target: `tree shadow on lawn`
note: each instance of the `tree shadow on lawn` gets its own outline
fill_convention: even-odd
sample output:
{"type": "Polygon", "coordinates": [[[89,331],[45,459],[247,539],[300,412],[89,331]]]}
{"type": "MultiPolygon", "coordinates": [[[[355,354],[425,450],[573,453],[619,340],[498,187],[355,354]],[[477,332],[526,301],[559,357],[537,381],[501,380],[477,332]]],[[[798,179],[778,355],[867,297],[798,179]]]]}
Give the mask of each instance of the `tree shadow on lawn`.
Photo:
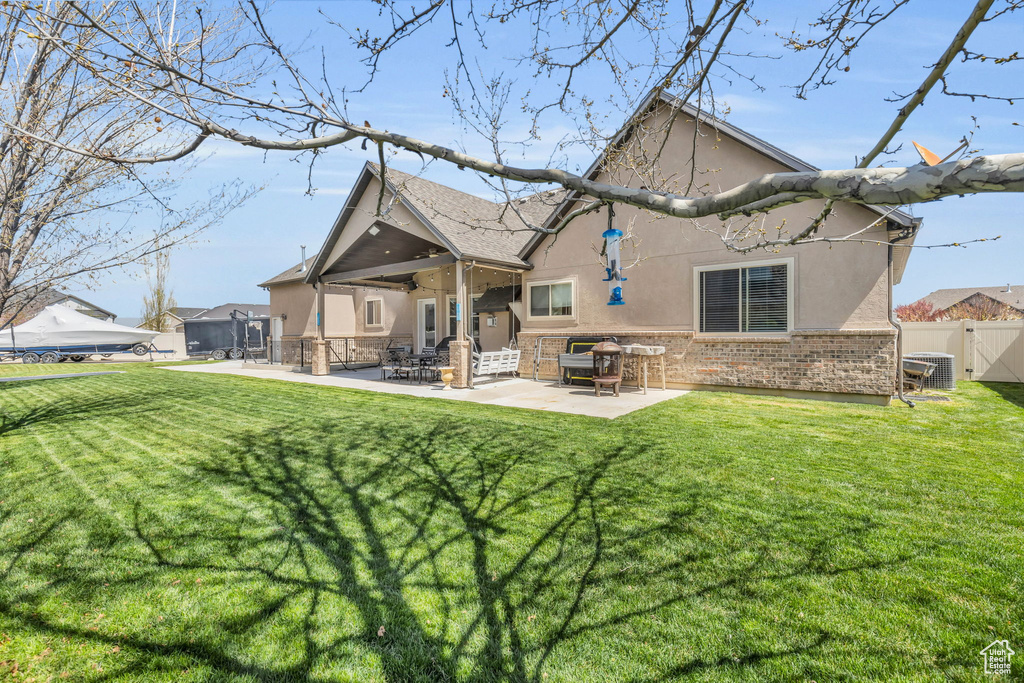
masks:
{"type": "MultiPolygon", "coordinates": [[[[752,528],[732,545],[731,558],[703,548],[697,536],[708,494],[695,485],[684,486],[672,508],[650,520],[638,514],[659,477],[641,462],[643,447],[596,441],[558,464],[536,453],[539,444],[557,448],[558,435],[524,444],[500,425],[466,427],[446,418],[432,425],[398,422],[382,428],[380,419],[365,418],[359,425],[324,423],[240,435],[233,446],[200,465],[205,482],[236,495],[233,506],[195,510],[193,521],[162,525],[138,505],[133,514],[134,533],[151,558],[146,566],[113,584],[114,589],[144,591],[183,571],[200,572],[226,591],[245,583],[263,587],[251,595],[242,615],[203,614],[219,636],[202,639],[102,633],[57,622],[32,607],[35,594],[25,593],[0,605],[2,613],[37,631],[115,645],[143,656],[103,677],[112,678],[154,670],[153,659],[185,660],[216,675],[235,674],[258,680],[330,681],[328,670],[373,669],[373,659],[386,681],[541,681],[554,663],[565,668],[578,648],[600,651],[576,673],[601,665],[615,646],[602,650],[607,641],[628,648],[635,628],[637,641],[670,637],[673,625],[651,626],[689,603],[724,595],[757,601],[756,586],[807,575],[832,576],[907,561],[871,559],[838,567],[829,562],[829,550],[841,535],[846,545],[871,532],[871,521],[857,520],[835,535],[809,533],[799,559],[781,564],[771,558],[771,528],[752,528]],[[678,554],[651,552],[674,539],[688,539],[678,554]],[[633,585],[656,581],[663,589],[637,597],[633,585]],[[269,664],[264,646],[288,653],[287,660],[269,664]]],[[[749,667],[771,659],[816,651],[834,636],[807,631],[790,633],[787,647],[732,649],[723,657],[686,657],[665,651],[648,659],[644,681],[666,680],[708,669],[749,667]]],[[[84,604],[95,580],[67,570],[52,578],[52,589],[73,586],[84,604]]]]}
{"type": "Polygon", "coordinates": [[[1005,400],[1021,408],[1024,408],[1024,384],[1005,382],[987,382],[983,381],[978,383],[986,388],[991,390],[998,394],[1005,400]]]}

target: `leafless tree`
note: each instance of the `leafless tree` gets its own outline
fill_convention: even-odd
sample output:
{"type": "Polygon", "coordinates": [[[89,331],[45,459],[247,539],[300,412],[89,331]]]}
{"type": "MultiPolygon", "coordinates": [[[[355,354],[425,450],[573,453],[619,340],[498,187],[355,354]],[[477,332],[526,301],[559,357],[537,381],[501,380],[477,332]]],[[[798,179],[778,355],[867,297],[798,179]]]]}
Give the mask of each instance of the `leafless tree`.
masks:
{"type": "MultiPolygon", "coordinates": [[[[128,265],[181,243],[219,219],[249,193],[229,183],[212,192],[208,202],[181,209],[166,202],[170,192],[198,159],[153,170],[134,164],[112,162],[110,158],[142,155],[151,158],[180,145],[180,132],[165,130],[161,115],[144,99],[129,98],[105,79],[116,73],[122,82],[133,81],[138,67],[127,61],[110,65],[103,78],[74,54],[100,50],[110,41],[96,27],[80,23],[77,9],[61,2],[38,7],[5,3],[0,9],[0,169],[0,320],[17,320],[22,312],[32,309],[34,297],[71,282],[86,286],[99,274],[128,265]],[[77,154],[70,147],[90,148],[95,154],[77,154]]],[[[107,4],[94,8],[96,21],[122,21],[127,6],[107,4]]],[[[216,44],[219,36],[211,30],[204,38],[216,44]]]]}
{"type": "MultiPolygon", "coordinates": [[[[583,72],[600,73],[611,97],[634,105],[649,92],[667,92],[715,115],[714,83],[723,78],[753,78],[752,53],[742,47],[745,34],[761,24],[747,0],[504,0],[482,9],[472,2],[431,0],[426,6],[379,0],[384,29],[350,27],[342,17],[324,16],[362,52],[365,75],[345,80],[322,71],[310,76],[274,37],[271,15],[253,0],[239,0],[238,46],[231,53],[207,43],[206,28],[224,19],[209,7],[160,2],[130,4],[115,14],[89,3],[67,2],[74,15],[68,22],[77,30],[97,32],[103,39],[84,46],[49,28],[58,10],[33,8],[21,11],[41,46],[61,54],[131,103],[193,134],[174,149],[132,155],[84,140],[31,132],[14,120],[7,128],[36,142],[56,145],[90,159],[118,162],[120,168],[187,157],[215,137],[258,149],[316,154],[339,144],[373,145],[383,166],[388,150],[403,150],[478,172],[509,200],[525,187],[557,185],[576,194],[577,207],[558,225],[527,224],[536,231],[557,232],[575,217],[616,202],[640,207],[653,213],[687,219],[714,217],[726,223],[721,235],[728,248],[745,251],[834,238],[818,234],[836,201],[896,207],[977,192],[1024,192],[1024,153],[972,156],[968,148],[959,158],[903,168],[874,166],[906,122],[939,82],[947,95],[1014,101],[1016,94],[962,92],[949,83],[954,65],[964,61],[983,62],[993,68],[1010,69],[1018,62],[1016,54],[994,58],[968,43],[976,29],[987,21],[1003,21],[1022,5],[1022,0],[981,0],[964,9],[964,23],[930,65],[918,89],[893,98],[901,105],[891,124],[854,168],[769,174],[727,189],[702,186],[698,178],[664,178],[660,170],[658,140],[668,139],[679,110],[656,130],[640,129],[646,151],[637,154],[635,145],[606,146],[612,136],[597,116],[599,109],[579,85],[583,72]],[[463,121],[491,141],[490,155],[475,155],[446,146],[447,140],[419,140],[380,121],[360,123],[349,115],[349,101],[384,69],[395,46],[442,26],[456,54],[446,89],[463,121]],[[489,46],[489,32],[508,23],[531,30],[515,71],[557,83],[556,95],[542,102],[526,94],[522,106],[534,118],[529,137],[536,138],[549,112],[573,113],[580,133],[574,140],[605,150],[595,173],[581,175],[558,165],[519,167],[504,162],[510,143],[502,138],[512,80],[503,74],[483,79],[475,67],[477,52],[489,46]],[[807,200],[825,201],[821,212],[805,226],[756,229],[744,218],[807,200]]],[[[816,51],[820,59],[794,93],[803,98],[838,79],[866,35],[898,12],[910,0],[833,0],[809,18],[809,32],[779,37],[791,51],[816,51]]]]}
{"type": "Polygon", "coordinates": [[[168,281],[170,266],[170,255],[168,251],[162,250],[153,255],[146,269],[146,273],[148,281],[148,292],[143,296],[142,322],[140,327],[160,332],[170,332],[168,311],[176,306],[172,290],[168,281]]]}

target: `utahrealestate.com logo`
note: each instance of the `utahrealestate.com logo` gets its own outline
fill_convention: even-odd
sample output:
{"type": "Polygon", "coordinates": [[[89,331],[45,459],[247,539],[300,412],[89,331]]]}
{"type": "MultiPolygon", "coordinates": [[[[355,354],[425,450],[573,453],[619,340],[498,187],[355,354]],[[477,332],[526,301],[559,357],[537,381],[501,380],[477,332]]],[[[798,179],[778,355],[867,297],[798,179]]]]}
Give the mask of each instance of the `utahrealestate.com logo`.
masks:
{"type": "Polygon", "coordinates": [[[1011,649],[1008,640],[996,640],[980,652],[984,659],[984,670],[985,674],[998,675],[1009,675],[1011,671],[1011,657],[1016,653],[1011,649]]]}

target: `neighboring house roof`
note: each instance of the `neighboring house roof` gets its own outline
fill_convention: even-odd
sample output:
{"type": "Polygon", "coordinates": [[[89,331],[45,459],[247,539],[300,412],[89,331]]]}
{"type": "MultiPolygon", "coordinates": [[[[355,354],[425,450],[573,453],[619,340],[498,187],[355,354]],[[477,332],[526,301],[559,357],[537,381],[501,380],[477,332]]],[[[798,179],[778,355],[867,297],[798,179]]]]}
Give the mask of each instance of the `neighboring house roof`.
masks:
{"type": "MultiPolygon", "coordinates": [[[[660,102],[680,110],[685,114],[749,147],[793,171],[814,172],[820,169],[741,129],[716,118],[693,105],[663,91],[652,90],[589,168],[583,177],[593,180],[601,173],[608,151],[619,147],[631,136],[635,128],[648,113],[660,102]]],[[[861,205],[900,227],[914,232],[902,242],[906,245],[912,244],[914,235],[922,220],[888,206],[861,205]]],[[[550,214],[545,227],[552,227],[568,212],[573,204],[581,198],[578,192],[568,193],[559,208],[550,214]]],[[[899,282],[909,256],[910,248],[897,248],[894,254],[894,265],[895,283],[899,282]]],[[[535,233],[520,253],[521,257],[528,258],[545,237],[545,233],[535,233]]]]}
{"type": "Polygon", "coordinates": [[[270,315],[270,308],[269,304],[260,305],[256,304],[232,303],[227,303],[207,310],[192,319],[216,319],[229,318],[232,311],[237,310],[245,313],[251,310],[256,317],[266,317],[270,315]]]}
{"type": "Polygon", "coordinates": [[[12,307],[19,305],[19,301],[31,298],[25,310],[38,311],[47,306],[62,303],[66,301],[73,301],[79,305],[78,311],[91,317],[116,319],[116,314],[81,298],[55,289],[47,288],[42,291],[36,290],[14,297],[11,303],[12,307]]]}
{"type": "MultiPolygon", "coordinates": [[[[197,317],[208,309],[204,308],[189,307],[172,307],[163,312],[181,322],[187,319],[197,317]]],[[[149,323],[152,318],[148,318],[144,320],[140,319],[138,323],[133,326],[141,328],[149,323]]]]}
{"type": "MultiPolygon", "coordinates": [[[[519,253],[534,233],[519,215],[539,226],[566,194],[563,189],[551,190],[514,200],[514,208],[494,202],[388,167],[384,179],[386,186],[437,238],[457,258],[465,260],[473,259],[528,268],[530,264],[520,258],[519,253]]],[[[373,178],[380,178],[380,165],[367,162],[325,242],[303,280],[313,283],[326,266],[326,261],[360,198],[373,178]]]]}
{"type": "Polygon", "coordinates": [[[987,297],[1018,310],[1024,313],[1024,285],[1001,285],[1003,286],[954,288],[937,290],[921,298],[918,302],[929,303],[934,310],[944,310],[977,294],[987,297]]]}
{"type": "Polygon", "coordinates": [[[199,315],[206,311],[206,308],[190,307],[172,307],[165,312],[182,320],[185,320],[199,315]]]}
{"type": "Polygon", "coordinates": [[[303,270],[303,263],[300,262],[258,285],[260,287],[267,287],[295,282],[300,282],[304,280],[308,271],[312,266],[317,257],[315,255],[306,259],[305,264],[306,268],[303,270]]]}

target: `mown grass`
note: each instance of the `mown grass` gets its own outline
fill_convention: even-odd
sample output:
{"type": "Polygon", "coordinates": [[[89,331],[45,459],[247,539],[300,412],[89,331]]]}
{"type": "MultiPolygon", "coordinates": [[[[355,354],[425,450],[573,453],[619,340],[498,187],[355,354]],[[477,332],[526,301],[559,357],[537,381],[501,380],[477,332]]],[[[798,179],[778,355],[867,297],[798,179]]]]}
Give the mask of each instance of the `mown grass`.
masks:
{"type": "Polygon", "coordinates": [[[699,392],[612,421],[225,376],[181,373],[135,364],[119,375],[0,385],[0,677],[85,680],[248,681],[345,681],[984,680],[979,651],[996,637],[1024,647],[1022,584],[1024,536],[1024,389],[1018,385],[961,384],[952,402],[888,408],[699,392]]]}

